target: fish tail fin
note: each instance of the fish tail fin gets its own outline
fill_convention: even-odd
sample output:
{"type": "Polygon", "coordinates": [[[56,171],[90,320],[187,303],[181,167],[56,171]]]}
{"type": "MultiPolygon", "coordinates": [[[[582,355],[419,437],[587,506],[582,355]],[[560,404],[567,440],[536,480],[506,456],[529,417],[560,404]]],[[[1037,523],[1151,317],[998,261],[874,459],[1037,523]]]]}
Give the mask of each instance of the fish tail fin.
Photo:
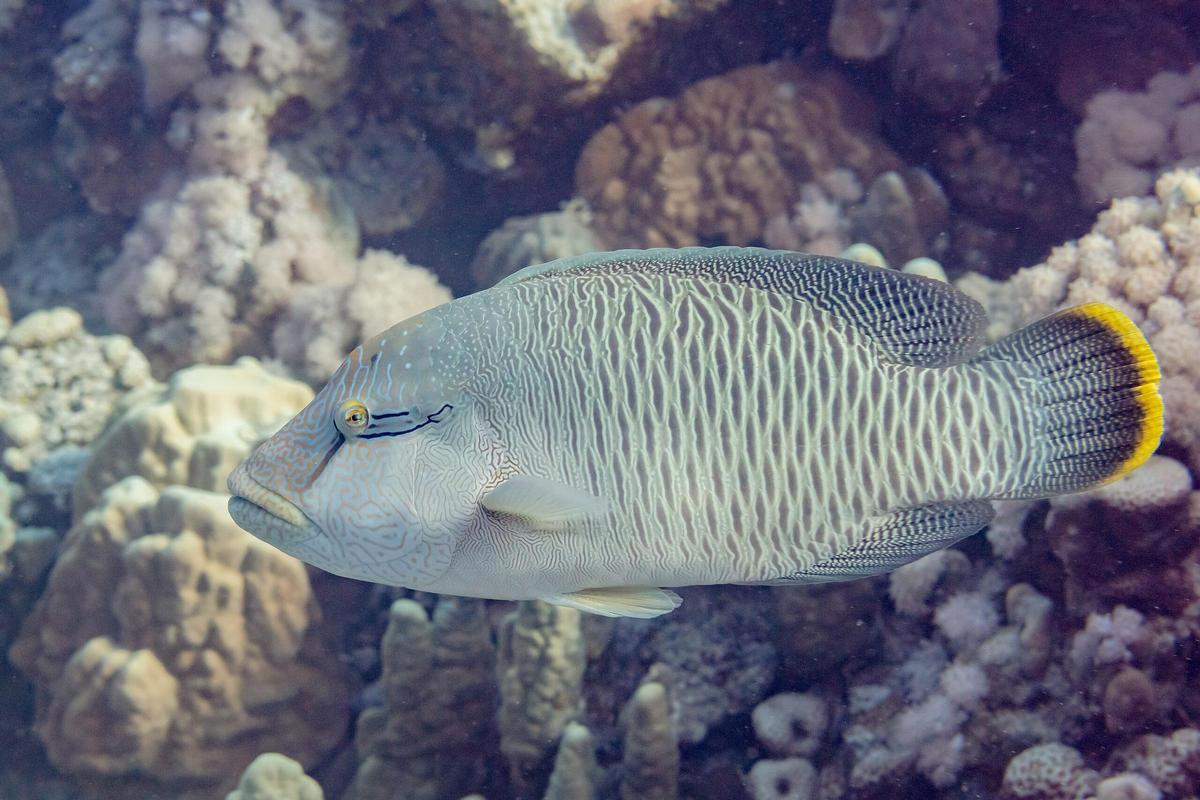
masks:
{"type": "Polygon", "coordinates": [[[986,348],[976,360],[1006,362],[1012,366],[1024,406],[1034,415],[1036,436],[1033,469],[1026,482],[1001,496],[1033,498],[1080,491],[1114,481],[1143,464],[1158,447],[1163,431],[1163,403],[1159,393],[1160,373],[1157,360],[1143,334],[1124,313],[1103,303],[1090,303],[1063,310],[1017,331],[986,348]]]}

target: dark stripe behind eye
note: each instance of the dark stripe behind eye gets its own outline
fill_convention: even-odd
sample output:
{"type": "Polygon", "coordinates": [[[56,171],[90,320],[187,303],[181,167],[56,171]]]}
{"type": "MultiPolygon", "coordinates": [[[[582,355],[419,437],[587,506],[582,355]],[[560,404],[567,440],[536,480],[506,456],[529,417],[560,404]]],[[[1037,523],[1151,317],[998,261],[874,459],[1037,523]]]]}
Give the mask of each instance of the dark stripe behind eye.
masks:
{"type": "Polygon", "coordinates": [[[413,432],[428,425],[440,422],[439,416],[448,411],[453,409],[453,405],[445,404],[436,412],[428,416],[425,421],[403,430],[384,432],[369,434],[361,434],[355,438],[362,439],[371,439],[398,436],[413,432]]]}
{"type": "Polygon", "coordinates": [[[376,414],[371,415],[373,419],[385,419],[398,417],[409,416],[410,412],[404,411],[390,413],[376,414]]]}

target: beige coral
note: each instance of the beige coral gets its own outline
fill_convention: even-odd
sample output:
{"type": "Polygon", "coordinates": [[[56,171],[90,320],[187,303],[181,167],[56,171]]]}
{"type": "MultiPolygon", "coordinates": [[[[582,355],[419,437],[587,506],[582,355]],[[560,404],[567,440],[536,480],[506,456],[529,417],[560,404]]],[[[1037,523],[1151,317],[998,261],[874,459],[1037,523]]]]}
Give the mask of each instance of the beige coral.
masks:
{"type": "Polygon", "coordinates": [[[674,800],[678,796],[679,756],[678,738],[672,718],[671,702],[667,688],[661,683],[649,679],[637,689],[621,714],[624,726],[623,775],[620,790],[621,800],[674,800]]]}
{"type": "Polygon", "coordinates": [[[312,390],[302,383],[270,374],[256,360],[244,357],[231,366],[195,366],[176,373],[167,384],[151,384],[126,398],[93,447],[93,455],[76,484],[72,499],[77,519],[93,507],[103,491],[126,476],[139,475],[158,487],[176,484],[217,492],[224,491],[226,477],[257,443],[273,433],[312,399],[312,390]]]}
{"type": "Polygon", "coordinates": [[[247,768],[238,784],[237,789],[226,796],[226,800],[324,800],[324,794],[315,780],[307,776],[299,763],[278,753],[265,753],[256,758],[247,768]]]}
{"type": "Polygon", "coordinates": [[[495,693],[491,633],[482,600],[442,598],[432,616],[412,600],[397,600],[390,609],[388,627],[381,644],[383,705],[365,710],[357,721],[356,747],[361,761],[345,800],[385,800],[401,796],[409,800],[436,800],[443,797],[457,797],[484,784],[483,746],[490,736],[495,693]]]}
{"type": "Polygon", "coordinates": [[[576,165],[576,192],[592,205],[597,229],[613,246],[686,246],[707,238],[741,245],[760,239],[769,219],[791,212],[803,183],[836,168],[848,168],[864,186],[882,172],[899,167],[899,161],[874,131],[870,100],[835,73],[811,70],[787,61],[746,67],[694,84],[675,100],[653,99],[639,103],[591,138],[576,165]]]}
{"type": "Polygon", "coordinates": [[[157,490],[140,477],[129,477],[107,490],[99,504],[71,529],[42,596],[10,651],[11,662],[32,678],[38,699],[36,729],[53,763],[62,770],[170,784],[176,780],[230,787],[241,770],[259,751],[276,750],[311,765],[342,739],[349,698],[343,668],[319,635],[320,618],[304,565],[240,531],[225,512],[226,496],[183,487],[157,490]]]}

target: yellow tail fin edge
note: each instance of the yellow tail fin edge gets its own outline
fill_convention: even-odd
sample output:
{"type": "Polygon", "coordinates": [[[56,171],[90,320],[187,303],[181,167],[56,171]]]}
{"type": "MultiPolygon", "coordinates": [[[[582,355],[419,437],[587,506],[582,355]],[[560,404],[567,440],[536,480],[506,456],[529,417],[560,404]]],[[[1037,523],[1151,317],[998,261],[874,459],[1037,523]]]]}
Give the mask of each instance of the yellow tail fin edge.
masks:
{"type": "Polygon", "coordinates": [[[1133,452],[1112,474],[1102,481],[1101,485],[1110,483],[1128,474],[1141,465],[1157,450],[1164,430],[1164,406],[1159,390],[1161,374],[1157,359],[1144,335],[1132,320],[1120,310],[1101,302],[1092,302],[1066,309],[1063,313],[1082,315],[1098,322],[1110,330],[1128,351],[1139,373],[1139,384],[1134,390],[1135,399],[1143,412],[1139,441],[1133,452]]]}

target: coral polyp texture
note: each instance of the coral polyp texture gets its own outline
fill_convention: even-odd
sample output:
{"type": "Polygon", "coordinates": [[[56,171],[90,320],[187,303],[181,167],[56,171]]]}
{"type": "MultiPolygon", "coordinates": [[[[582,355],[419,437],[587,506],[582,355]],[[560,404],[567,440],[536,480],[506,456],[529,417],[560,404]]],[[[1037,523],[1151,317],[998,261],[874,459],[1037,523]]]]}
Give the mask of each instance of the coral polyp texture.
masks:
{"type": "Polygon", "coordinates": [[[862,185],[901,163],[879,137],[871,101],[836,73],[807,69],[785,61],[747,67],[694,84],[674,100],[659,98],[643,101],[597,132],[583,149],[576,167],[576,190],[592,206],[596,229],[611,246],[685,246],[716,238],[737,245],[759,240],[769,219],[788,212],[800,198],[800,184],[835,168],[848,169],[862,185]]]}

